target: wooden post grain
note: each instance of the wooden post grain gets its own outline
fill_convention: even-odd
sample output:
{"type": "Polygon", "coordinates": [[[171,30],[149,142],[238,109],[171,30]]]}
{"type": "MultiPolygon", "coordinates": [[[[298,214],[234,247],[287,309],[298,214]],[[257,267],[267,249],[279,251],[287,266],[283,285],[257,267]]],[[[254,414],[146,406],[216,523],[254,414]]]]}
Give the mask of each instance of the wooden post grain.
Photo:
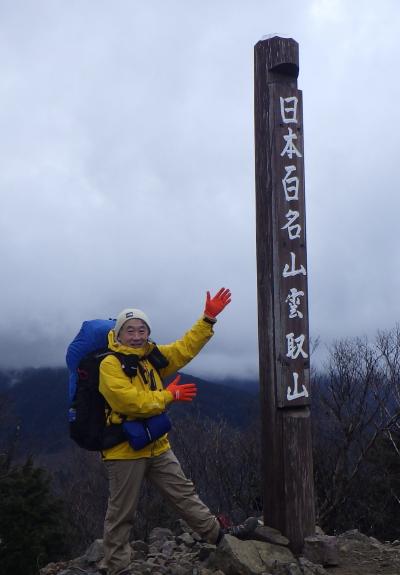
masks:
{"type": "Polygon", "coordinates": [[[314,534],[315,524],[310,409],[311,392],[310,388],[306,234],[304,184],[304,162],[302,94],[297,88],[299,65],[298,43],[291,39],[274,36],[262,40],[255,45],[255,115],[257,263],[260,377],[262,425],[264,523],[278,529],[289,538],[292,551],[300,553],[306,536],[314,534]]]}

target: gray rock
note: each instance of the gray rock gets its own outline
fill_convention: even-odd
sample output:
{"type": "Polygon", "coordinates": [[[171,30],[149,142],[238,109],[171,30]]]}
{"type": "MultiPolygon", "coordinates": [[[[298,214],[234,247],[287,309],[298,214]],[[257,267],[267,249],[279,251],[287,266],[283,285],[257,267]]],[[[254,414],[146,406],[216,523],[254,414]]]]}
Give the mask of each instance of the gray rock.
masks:
{"type": "Polygon", "coordinates": [[[294,563],[284,564],[277,564],[272,568],[271,573],[273,575],[303,575],[303,573],[298,563],[296,562],[292,562],[294,563]]]}
{"type": "Polygon", "coordinates": [[[195,543],[195,541],[192,536],[188,533],[181,533],[183,534],[177,536],[175,540],[179,543],[183,543],[188,547],[193,547],[193,546],[195,543]]]}
{"type": "Polygon", "coordinates": [[[269,572],[278,564],[288,565],[295,562],[295,558],[289,549],[285,547],[255,540],[243,541],[228,535],[226,535],[220,545],[216,548],[216,552],[211,562],[212,566],[220,569],[227,575],[262,575],[269,572]]]}
{"type": "Polygon", "coordinates": [[[149,551],[149,545],[145,542],[141,540],[135,540],[130,542],[131,548],[135,551],[140,551],[147,555],[149,551]]]}
{"type": "Polygon", "coordinates": [[[186,564],[171,564],[170,566],[170,570],[169,572],[174,575],[192,575],[193,567],[192,565],[186,564]]]}
{"type": "Polygon", "coordinates": [[[152,569],[160,568],[161,565],[160,564],[159,557],[157,557],[152,560],[147,560],[145,563],[146,567],[150,567],[152,569]]]}
{"type": "Polygon", "coordinates": [[[96,539],[90,546],[87,550],[83,556],[88,563],[96,563],[100,561],[104,557],[103,540],[101,539],[96,539]]]}
{"type": "Polygon", "coordinates": [[[296,562],[297,563],[292,563],[288,565],[285,566],[286,572],[286,574],[284,575],[303,575],[303,574],[300,567],[298,563],[296,562]]]}
{"type": "Polygon", "coordinates": [[[190,562],[193,564],[198,563],[198,553],[187,553],[182,555],[182,560],[185,561],[190,562]]]}
{"type": "Polygon", "coordinates": [[[63,568],[68,566],[68,562],[58,562],[60,563],[51,562],[44,567],[39,570],[39,574],[42,575],[53,575],[57,573],[58,574],[63,568]]]}
{"type": "Polygon", "coordinates": [[[157,546],[156,544],[152,544],[149,548],[148,553],[148,557],[149,559],[153,558],[159,554],[160,550],[160,549],[165,541],[157,541],[157,546]]]}
{"type": "Polygon", "coordinates": [[[380,548],[382,547],[382,543],[377,539],[372,536],[370,536],[369,539],[370,543],[375,547],[379,547],[380,548]]]}
{"type": "Polygon", "coordinates": [[[191,532],[191,535],[193,539],[197,542],[199,542],[203,541],[202,537],[196,532],[191,532]]]}
{"type": "Polygon", "coordinates": [[[166,528],[156,527],[150,532],[148,539],[150,545],[154,544],[158,546],[168,540],[170,540],[174,538],[174,536],[171,530],[166,528]]]}
{"type": "Polygon", "coordinates": [[[338,542],[337,537],[325,535],[313,535],[305,538],[303,552],[304,556],[313,563],[325,566],[337,566],[339,563],[338,542]]]}
{"type": "Polygon", "coordinates": [[[85,555],[72,559],[68,564],[68,567],[74,567],[80,569],[82,569],[87,566],[88,563],[86,558],[85,555]]]}
{"type": "Polygon", "coordinates": [[[284,536],[283,536],[279,530],[263,525],[259,525],[255,530],[251,537],[251,538],[256,540],[263,541],[277,545],[289,546],[289,540],[284,536]]]}
{"type": "Polygon", "coordinates": [[[174,534],[179,535],[186,532],[188,533],[192,533],[192,531],[187,523],[182,519],[179,519],[175,522],[174,527],[174,534]]]}
{"type": "MultiPolygon", "coordinates": [[[[57,575],[77,575],[77,569],[75,568],[68,568],[64,570],[58,572],[57,575]]],[[[83,569],[79,572],[82,573],[83,569]]],[[[87,573],[85,572],[83,572],[83,573],[87,573]]]]}
{"type": "Polygon", "coordinates": [[[304,557],[300,557],[298,561],[304,575],[329,575],[328,571],[325,570],[321,565],[315,564],[310,561],[304,557]]]}
{"type": "Polygon", "coordinates": [[[139,570],[142,569],[145,564],[145,560],[139,559],[133,559],[135,560],[131,561],[129,568],[132,570],[133,569],[139,570]]]}
{"type": "Polygon", "coordinates": [[[211,554],[215,553],[216,547],[215,545],[210,544],[206,543],[201,546],[199,550],[199,554],[198,556],[200,561],[204,561],[208,559],[211,555],[211,554]]]}
{"type": "Polygon", "coordinates": [[[338,536],[340,540],[341,539],[351,539],[364,542],[369,542],[369,537],[363,534],[357,529],[352,529],[354,530],[349,530],[345,532],[338,536]]]}
{"type": "Polygon", "coordinates": [[[133,550],[131,557],[131,561],[133,561],[144,562],[147,558],[147,554],[140,550],[133,550]]]}
{"type": "MultiPolygon", "coordinates": [[[[301,568],[303,575],[314,575],[314,571],[310,570],[307,564],[303,564],[303,562],[302,558],[299,558],[299,563],[301,566],[301,568]]],[[[309,560],[305,560],[308,564],[313,565],[312,563],[307,561],[309,560]]]]}
{"type": "Polygon", "coordinates": [[[169,540],[164,542],[161,548],[161,553],[166,557],[170,557],[173,555],[175,548],[176,550],[176,545],[175,541],[171,540],[170,542],[169,540]]]}

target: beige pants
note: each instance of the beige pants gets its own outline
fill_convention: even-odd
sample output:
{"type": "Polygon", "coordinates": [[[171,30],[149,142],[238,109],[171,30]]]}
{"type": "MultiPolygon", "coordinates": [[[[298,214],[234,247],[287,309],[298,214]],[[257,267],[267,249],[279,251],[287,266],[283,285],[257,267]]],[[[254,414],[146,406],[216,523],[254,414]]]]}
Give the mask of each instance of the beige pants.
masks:
{"type": "Polygon", "coordinates": [[[105,461],[109,479],[109,498],[104,527],[104,541],[105,563],[109,575],[116,575],[128,567],[130,562],[131,550],[129,543],[129,537],[139,496],[141,484],[144,477],[148,478],[164,495],[190,527],[208,541],[214,543],[217,539],[220,528],[218,521],[196,494],[193,483],[185,477],[180,465],[171,449],[158,456],[131,460],[109,460],[105,461]]]}

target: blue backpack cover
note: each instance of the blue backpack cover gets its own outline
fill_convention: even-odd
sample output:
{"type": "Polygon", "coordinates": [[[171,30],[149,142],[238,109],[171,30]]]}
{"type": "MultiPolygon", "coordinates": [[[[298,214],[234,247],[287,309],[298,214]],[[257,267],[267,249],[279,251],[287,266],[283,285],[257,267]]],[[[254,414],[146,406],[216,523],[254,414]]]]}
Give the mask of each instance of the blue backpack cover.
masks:
{"type": "Polygon", "coordinates": [[[96,350],[106,348],[108,344],[108,332],[115,327],[115,320],[110,320],[96,319],[94,320],[84,321],[79,332],[68,347],[66,355],[66,363],[69,370],[69,398],[71,403],[75,397],[78,378],[78,374],[77,370],[82,359],[90,353],[96,350]]]}

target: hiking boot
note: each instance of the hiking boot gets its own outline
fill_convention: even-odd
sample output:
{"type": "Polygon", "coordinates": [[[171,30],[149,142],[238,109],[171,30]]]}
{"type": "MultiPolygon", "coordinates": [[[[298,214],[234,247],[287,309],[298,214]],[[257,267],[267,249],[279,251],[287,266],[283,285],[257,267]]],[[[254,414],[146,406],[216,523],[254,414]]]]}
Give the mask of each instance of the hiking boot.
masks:
{"type": "Polygon", "coordinates": [[[254,532],[258,525],[258,519],[255,517],[250,517],[245,520],[243,524],[235,525],[227,527],[223,529],[224,534],[231,535],[241,540],[250,539],[250,537],[254,532]]]}

